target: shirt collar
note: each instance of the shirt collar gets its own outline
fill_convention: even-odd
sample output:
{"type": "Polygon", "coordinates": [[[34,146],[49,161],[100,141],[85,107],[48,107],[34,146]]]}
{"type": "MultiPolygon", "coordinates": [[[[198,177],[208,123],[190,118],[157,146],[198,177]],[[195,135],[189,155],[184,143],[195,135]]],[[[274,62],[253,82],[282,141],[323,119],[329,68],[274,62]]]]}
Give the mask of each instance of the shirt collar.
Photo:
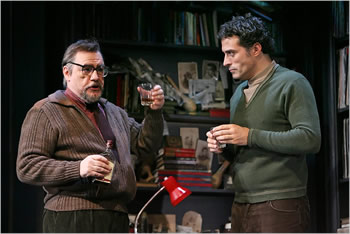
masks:
{"type": "Polygon", "coordinates": [[[74,102],[77,106],[83,110],[91,111],[92,113],[99,105],[103,105],[102,104],[98,102],[94,103],[88,103],[79,97],[68,88],[66,88],[65,93],[66,96],[74,102]]]}
{"type": "Polygon", "coordinates": [[[256,75],[250,79],[248,81],[248,86],[251,86],[259,84],[266,79],[266,78],[270,73],[276,64],[277,63],[273,60],[264,70],[256,75]]]}

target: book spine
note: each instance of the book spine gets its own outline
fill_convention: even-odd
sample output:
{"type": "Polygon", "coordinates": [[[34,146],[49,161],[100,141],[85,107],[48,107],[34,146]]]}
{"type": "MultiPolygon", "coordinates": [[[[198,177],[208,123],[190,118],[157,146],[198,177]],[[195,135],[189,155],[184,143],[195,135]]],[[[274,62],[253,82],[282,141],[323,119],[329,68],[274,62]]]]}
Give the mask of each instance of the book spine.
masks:
{"type": "MultiPolygon", "coordinates": [[[[173,176],[176,180],[178,182],[185,182],[190,183],[192,180],[192,183],[200,182],[207,183],[211,183],[211,178],[192,177],[185,177],[173,176]]],[[[159,176],[159,180],[162,181],[167,177],[169,176],[159,176]]]]}
{"type": "Polygon", "coordinates": [[[181,170],[158,170],[157,172],[158,176],[163,175],[187,175],[196,176],[194,175],[201,176],[210,176],[212,175],[210,171],[206,170],[201,171],[197,170],[187,170],[189,171],[181,170]]]}

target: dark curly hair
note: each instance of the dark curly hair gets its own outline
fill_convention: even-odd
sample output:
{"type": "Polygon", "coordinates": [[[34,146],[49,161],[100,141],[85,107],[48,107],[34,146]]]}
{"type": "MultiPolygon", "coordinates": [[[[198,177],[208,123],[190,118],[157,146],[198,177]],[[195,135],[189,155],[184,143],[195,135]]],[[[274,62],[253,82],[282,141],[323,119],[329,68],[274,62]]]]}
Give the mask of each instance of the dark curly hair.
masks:
{"type": "Polygon", "coordinates": [[[262,52],[271,56],[274,51],[274,41],[262,20],[260,18],[253,16],[249,13],[244,16],[233,16],[231,21],[229,21],[221,25],[218,34],[218,39],[222,40],[223,39],[234,36],[238,36],[240,39],[240,45],[248,49],[252,46],[258,41],[262,46],[262,52]]]}

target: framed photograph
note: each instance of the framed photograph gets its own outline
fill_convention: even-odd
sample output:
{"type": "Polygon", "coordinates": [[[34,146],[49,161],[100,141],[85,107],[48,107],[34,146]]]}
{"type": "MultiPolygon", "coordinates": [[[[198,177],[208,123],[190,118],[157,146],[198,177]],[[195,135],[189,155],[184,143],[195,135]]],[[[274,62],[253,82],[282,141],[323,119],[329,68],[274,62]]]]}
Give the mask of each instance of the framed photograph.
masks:
{"type": "Polygon", "coordinates": [[[198,72],[197,63],[195,62],[179,62],[178,65],[178,76],[179,88],[182,93],[187,94],[188,94],[189,90],[189,80],[192,79],[198,79],[198,72]]]}
{"type": "Polygon", "coordinates": [[[151,224],[151,228],[150,232],[155,233],[176,233],[176,215],[174,214],[148,214],[147,217],[147,221],[150,226],[151,224]]]}
{"type": "Polygon", "coordinates": [[[205,79],[212,79],[217,80],[219,79],[219,75],[220,63],[219,61],[207,60],[203,60],[202,67],[202,78],[205,79]]]}
{"type": "Polygon", "coordinates": [[[224,101],[225,99],[225,94],[223,84],[221,81],[216,81],[216,85],[214,97],[215,101],[224,101]]]}
{"type": "Polygon", "coordinates": [[[198,140],[197,143],[195,157],[196,155],[196,162],[200,169],[211,170],[213,154],[209,149],[207,143],[207,141],[202,140],[198,140]]]}
{"type": "Polygon", "coordinates": [[[203,92],[201,91],[206,91],[209,93],[215,93],[216,91],[215,80],[211,80],[207,79],[208,80],[201,79],[197,79],[199,80],[191,80],[189,83],[189,97],[195,97],[197,94],[203,92]]]}
{"type": "Polygon", "coordinates": [[[183,148],[194,149],[196,148],[196,143],[199,138],[199,129],[197,128],[180,128],[180,135],[182,139],[182,144],[183,148]]]}
{"type": "Polygon", "coordinates": [[[169,135],[167,136],[165,136],[165,147],[182,148],[182,140],[181,136],[177,136],[169,135]]]}

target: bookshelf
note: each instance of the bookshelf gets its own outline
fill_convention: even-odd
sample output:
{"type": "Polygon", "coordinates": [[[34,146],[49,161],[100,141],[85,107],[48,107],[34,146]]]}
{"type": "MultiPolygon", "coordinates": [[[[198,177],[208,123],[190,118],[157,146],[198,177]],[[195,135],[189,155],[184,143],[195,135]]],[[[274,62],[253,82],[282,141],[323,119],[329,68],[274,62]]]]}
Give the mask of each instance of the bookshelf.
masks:
{"type": "MultiPolygon", "coordinates": [[[[176,23],[172,25],[166,24],[172,21],[171,16],[176,17],[176,13],[189,13],[209,16],[216,10],[218,25],[230,19],[233,14],[243,11],[244,3],[226,3],[185,2],[167,3],[166,7],[160,2],[140,3],[120,2],[116,3],[88,3],[93,10],[92,14],[97,21],[90,24],[91,28],[85,30],[91,32],[99,39],[105,58],[106,64],[113,65],[117,56],[127,56],[137,59],[141,57],[149,63],[155,71],[168,75],[179,85],[176,63],[181,62],[197,62],[199,74],[201,72],[203,59],[219,61],[223,61],[223,55],[212,38],[203,43],[201,38],[199,44],[189,43],[185,35],[186,27],[181,27],[183,39],[179,40],[173,39],[176,35],[164,31],[164,25],[172,29],[176,27],[176,23]],[[136,16],[130,19],[130,15],[136,16]]],[[[186,210],[190,209],[195,210],[202,214],[204,222],[203,229],[213,230],[218,228],[225,223],[230,215],[230,211],[233,198],[233,193],[229,191],[215,190],[211,189],[201,190],[196,191],[175,210],[169,206],[168,198],[166,194],[153,202],[147,212],[154,213],[176,213],[177,223],[181,223],[181,218],[186,210]],[[209,210],[216,210],[219,215],[211,216],[209,210]],[[209,207],[207,201],[211,201],[209,207]],[[207,204],[204,208],[203,203],[207,204]]],[[[199,127],[201,139],[205,140],[205,133],[211,127],[219,124],[228,123],[228,118],[214,118],[206,116],[197,116],[173,114],[165,114],[165,119],[168,123],[170,135],[179,135],[179,127],[199,127]]],[[[154,192],[155,188],[139,188],[136,197],[130,207],[130,213],[136,213],[154,192]]],[[[138,120],[142,120],[142,110],[138,113],[129,113],[138,120]]],[[[281,35],[279,25],[271,26],[276,33],[281,35]]],[[[282,40],[277,40],[280,56],[282,50],[282,40]]],[[[83,29],[78,27],[71,31],[86,33],[83,29]]],[[[82,10],[89,11],[89,7],[84,4],[82,10]]],[[[228,100],[232,94],[232,90],[228,94],[228,100]]],[[[212,27],[208,26],[208,31],[212,27]]],[[[90,15],[86,13],[82,15],[90,15]]]]}
{"type": "MultiPolygon", "coordinates": [[[[20,124],[23,120],[26,110],[36,101],[62,87],[62,73],[60,64],[63,53],[67,45],[78,39],[94,36],[101,41],[102,51],[106,57],[106,64],[111,65],[114,61],[115,56],[120,55],[145,58],[157,71],[169,74],[177,83],[176,61],[197,61],[201,72],[201,62],[204,58],[221,61],[223,57],[219,47],[191,45],[179,45],[162,40],[141,40],[135,36],[136,12],[139,7],[151,12],[163,9],[204,13],[210,12],[215,9],[218,14],[218,25],[227,20],[232,16],[246,11],[246,4],[256,9],[255,4],[271,3],[277,10],[269,15],[273,18],[277,16],[281,18],[281,29],[277,24],[274,29],[276,33],[281,34],[281,30],[287,30],[290,35],[279,40],[280,44],[288,45],[286,50],[281,49],[278,55],[287,56],[287,67],[294,68],[304,73],[313,85],[318,103],[323,111],[323,124],[324,152],[320,152],[315,161],[322,165],[309,171],[312,180],[310,197],[312,218],[315,225],[311,232],[336,232],[340,218],[346,216],[348,197],[349,180],[341,177],[338,163],[341,147],[336,139],[341,139],[341,119],[348,115],[349,108],[337,109],[337,89],[335,74],[324,72],[324,68],[336,72],[336,44],[349,43],[347,38],[339,39],[324,37],[324,33],[328,33],[334,26],[329,24],[332,20],[331,13],[323,15],[330,10],[331,2],[248,2],[216,1],[139,2],[123,1],[105,2],[4,2],[4,15],[9,23],[4,29],[4,52],[10,60],[5,60],[5,80],[4,93],[10,100],[9,106],[4,105],[10,117],[5,116],[4,134],[8,135],[10,139],[4,138],[9,156],[4,158],[5,177],[3,185],[8,194],[4,194],[4,225],[2,230],[6,232],[40,232],[41,227],[42,197],[42,189],[22,184],[17,181],[14,169],[20,124]],[[318,59],[328,52],[328,42],[331,46],[333,61],[328,61],[331,56],[327,55],[327,62],[317,63],[318,59]],[[33,89],[38,91],[24,99],[19,93],[26,93],[33,89]],[[16,220],[19,216],[25,221],[24,225],[16,225],[16,220]],[[39,53],[38,60],[32,60],[31,55],[39,53]],[[23,71],[35,71],[30,78],[23,71]],[[15,92],[13,87],[19,87],[22,92],[15,92]],[[23,197],[23,193],[31,195],[23,197]],[[12,106],[17,106],[16,112],[12,106]],[[331,159],[337,162],[330,163],[331,159]],[[323,211],[323,206],[328,208],[323,211]],[[326,26],[321,22],[327,22],[326,26]]],[[[208,189],[195,191],[185,206],[193,204],[203,210],[206,217],[210,219],[213,211],[224,216],[215,218],[208,228],[216,227],[227,220],[233,197],[230,191],[208,189]]],[[[168,114],[164,118],[172,125],[170,130],[177,134],[178,126],[200,126],[202,133],[212,125],[227,123],[228,119],[211,117],[168,114]]],[[[151,208],[155,211],[160,211],[177,213],[180,208],[172,209],[165,193],[160,200],[153,201],[151,208]]],[[[132,209],[137,210],[147,197],[154,193],[155,188],[139,188],[132,209]]],[[[135,117],[142,121],[142,115],[135,117]]],[[[268,15],[268,9],[263,12],[268,15]]]]}
{"type": "MultiPolygon", "coordinates": [[[[338,1],[340,2],[332,2],[332,23],[334,24],[332,35],[331,53],[332,77],[331,91],[334,95],[333,103],[331,103],[334,114],[334,136],[332,145],[335,158],[335,196],[334,217],[330,225],[330,231],[335,232],[343,232],[345,228],[342,227],[341,220],[349,218],[349,133],[349,73],[348,69],[349,59],[349,2],[338,1]]],[[[347,232],[349,230],[347,226],[347,232]]]]}
{"type": "MultiPolygon", "coordinates": [[[[135,31],[131,25],[130,28],[131,33],[126,37],[118,35],[111,35],[107,36],[102,33],[100,38],[97,34],[105,59],[106,64],[112,65],[116,63],[116,59],[125,59],[125,57],[130,57],[136,60],[140,58],[144,59],[152,67],[154,71],[163,74],[168,74],[174,81],[178,85],[179,84],[177,62],[196,62],[198,66],[198,71],[200,78],[202,71],[202,60],[206,60],[223,61],[223,55],[220,49],[216,46],[214,41],[208,45],[187,43],[185,38],[182,42],[167,39],[161,40],[157,30],[152,36],[147,32],[142,32],[142,25],[135,26],[135,31]]],[[[181,224],[184,213],[190,210],[195,211],[201,214],[203,219],[202,229],[211,232],[220,229],[222,230],[230,215],[231,211],[231,206],[234,196],[234,191],[226,189],[215,189],[203,187],[204,188],[191,188],[192,194],[182,202],[174,208],[170,204],[168,194],[165,192],[155,199],[145,211],[149,214],[176,214],[176,223],[181,224]],[[217,210],[218,215],[212,216],[210,210],[217,210]],[[211,201],[209,205],[203,206],[203,204],[207,204],[211,201]]],[[[180,136],[180,127],[191,127],[198,128],[199,132],[199,139],[206,140],[205,132],[209,131],[210,127],[229,122],[229,118],[197,115],[164,113],[164,115],[170,135],[180,136]]],[[[211,14],[220,4],[198,2],[186,3],[170,3],[162,14],[173,14],[173,12],[189,12],[201,14],[211,14]]],[[[148,15],[152,11],[152,16],[159,17],[159,12],[165,8],[161,2],[156,3],[152,2],[150,3],[117,3],[123,5],[123,10],[131,12],[136,10],[139,14],[142,6],[141,15],[148,15]],[[129,8],[125,7],[129,4],[129,8]]],[[[154,187],[138,187],[136,196],[132,203],[129,204],[129,213],[136,214],[147,201],[158,189],[154,187]]],[[[223,15],[231,16],[232,10],[223,13],[217,9],[218,25],[229,19],[223,15]]],[[[139,113],[128,112],[130,116],[134,117],[137,121],[141,122],[143,118],[143,111],[141,106],[139,113]]],[[[213,157],[212,170],[214,173],[219,166],[217,157],[213,157]]],[[[150,20],[151,27],[159,28],[159,25],[152,24],[153,19],[142,19],[147,21],[150,20]]],[[[112,6],[108,4],[101,6],[97,4],[97,8],[112,6]]],[[[227,94],[227,102],[232,93],[232,89],[227,94]]],[[[120,23],[126,22],[117,22],[115,27],[120,29],[120,23]]],[[[164,37],[164,31],[159,29],[164,37]]],[[[233,9],[231,5],[229,9],[233,9]]],[[[130,75],[130,79],[134,78],[130,75]]]]}

